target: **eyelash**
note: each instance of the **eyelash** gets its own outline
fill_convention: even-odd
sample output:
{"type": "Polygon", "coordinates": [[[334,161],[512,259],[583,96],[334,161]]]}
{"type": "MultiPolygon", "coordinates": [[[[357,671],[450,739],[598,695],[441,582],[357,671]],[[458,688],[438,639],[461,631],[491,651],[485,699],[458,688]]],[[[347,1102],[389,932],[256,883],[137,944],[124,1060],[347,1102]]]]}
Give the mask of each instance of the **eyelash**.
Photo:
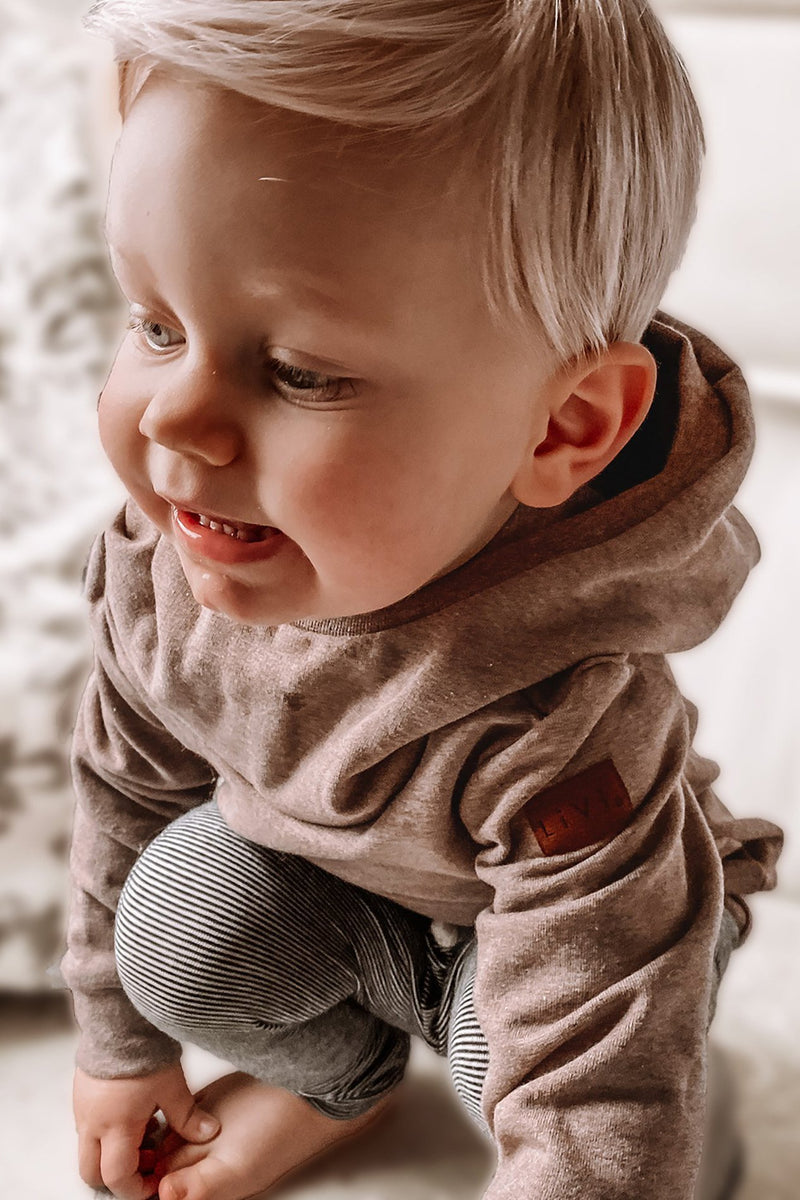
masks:
{"type": "MultiPolygon", "coordinates": [[[[341,377],[330,377],[314,371],[292,365],[270,355],[266,360],[265,364],[272,376],[278,392],[282,395],[289,393],[303,398],[303,402],[320,403],[331,403],[342,398],[348,388],[348,394],[353,394],[353,384],[350,379],[341,377]]],[[[147,339],[147,332],[157,328],[175,332],[161,323],[130,315],[128,322],[128,329],[137,334],[149,350],[157,354],[172,347],[155,347],[147,339]]]]}

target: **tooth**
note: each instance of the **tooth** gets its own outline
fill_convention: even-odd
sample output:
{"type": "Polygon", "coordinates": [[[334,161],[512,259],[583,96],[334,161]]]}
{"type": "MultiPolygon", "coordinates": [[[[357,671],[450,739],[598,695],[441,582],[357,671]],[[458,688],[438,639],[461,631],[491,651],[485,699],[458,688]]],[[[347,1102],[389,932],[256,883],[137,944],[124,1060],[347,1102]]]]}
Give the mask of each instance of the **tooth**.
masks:
{"type": "Polygon", "coordinates": [[[218,532],[222,532],[223,528],[222,524],[218,522],[213,520],[209,520],[209,528],[213,531],[218,532]]]}
{"type": "Polygon", "coordinates": [[[236,529],[232,526],[228,524],[223,524],[222,527],[224,533],[229,536],[236,536],[236,529]]]}
{"type": "Polygon", "coordinates": [[[210,523],[209,518],[208,518],[200,514],[198,518],[200,524],[205,527],[209,527],[210,523]]]}

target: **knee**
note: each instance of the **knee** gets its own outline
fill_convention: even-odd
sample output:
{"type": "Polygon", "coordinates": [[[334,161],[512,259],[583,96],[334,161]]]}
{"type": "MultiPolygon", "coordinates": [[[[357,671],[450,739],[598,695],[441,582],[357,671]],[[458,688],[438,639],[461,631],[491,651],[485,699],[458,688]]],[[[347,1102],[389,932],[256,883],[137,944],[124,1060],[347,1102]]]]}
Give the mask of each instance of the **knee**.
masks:
{"type": "Polygon", "coordinates": [[[473,994],[476,963],[476,949],[474,945],[461,963],[458,981],[454,991],[447,1037],[447,1053],[451,1078],[454,1089],[470,1116],[486,1132],[487,1127],[482,1108],[483,1087],[488,1067],[488,1046],[475,1012],[473,994]]]}
{"type": "Polygon", "coordinates": [[[216,840],[218,813],[203,809],[191,812],[166,828],[140,856],[130,873],[121,894],[115,925],[115,955],[120,982],[132,1003],[151,1023],[175,1035],[237,1016],[234,994],[241,988],[242,972],[237,968],[246,934],[246,917],[237,894],[242,887],[230,858],[216,840]]]}

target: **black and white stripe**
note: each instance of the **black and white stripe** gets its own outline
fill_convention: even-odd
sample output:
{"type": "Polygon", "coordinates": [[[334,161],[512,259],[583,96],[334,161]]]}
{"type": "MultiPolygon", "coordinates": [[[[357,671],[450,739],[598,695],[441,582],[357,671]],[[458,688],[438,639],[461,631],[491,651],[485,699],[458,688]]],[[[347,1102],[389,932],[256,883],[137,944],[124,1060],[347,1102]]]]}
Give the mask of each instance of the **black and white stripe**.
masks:
{"type": "Polygon", "coordinates": [[[164,830],[139,859],[125,884],[117,914],[115,941],[119,976],[130,999],[150,1022],[179,1040],[199,1044],[242,1070],[300,1094],[330,1116],[345,1118],[367,1110],[402,1078],[413,1033],[449,1059],[454,1086],[469,1112],[482,1126],[481,1093],[489,1054],[471,1002],[475,955],[470,933],[452,947],[441,946],[432,935],[429,920],[388,900],[348,884],[303,859],[261,847],[229,830],[213,801],[186,814],[164,830]]]}
{"type": "MultiPolygon", "coordinates": [[[[242,1070],[301,1095],[330,1116],[344,1118],[366,1111],[402,1079],[413,1034],[448,1058],[453,1086],[468,1112],[485,1131],[481,1102],[489,1051],[475,1014],[473,992],[477,954],[475,939],[468,929],[452,947],[435,940],[429,919],[343,881],[298,857],[264,848],[237,835],[224,822],[214,801],[191,811],[166,828],[137,861],[122,892],[116,922],[116,952],[121,983],[134,1004],[151,1023],[181,1041],[197,1043],[242,1070]]],[[[711,1007],[732,947],[738,942],[738,926],[726,910],[715,957],[711,1007]]]]}

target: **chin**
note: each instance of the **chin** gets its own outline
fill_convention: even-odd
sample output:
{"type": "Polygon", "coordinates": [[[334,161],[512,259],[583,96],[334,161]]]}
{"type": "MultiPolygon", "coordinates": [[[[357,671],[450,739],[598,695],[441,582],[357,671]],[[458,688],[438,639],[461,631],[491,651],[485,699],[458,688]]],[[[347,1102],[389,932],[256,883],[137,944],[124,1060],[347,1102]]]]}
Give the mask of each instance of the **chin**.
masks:
{"type": "Polygon", "coordinates": [[[194,566],[191,570],[184,569],[189,586],[198,605],[214,613],[225,617],[239,624],[254,626],[273,626],[295,619],[294,614],[284,614],[268,602],[261,591],[247,587],[238,580],[194,566]]]}
{"type": "Polygon", "coordinates": [[[227,571],[218,565],[213,567],[187,557],[176,546],[188,585],[197,604],[236,623],[250,626],[273,627],[302,620],[325,620],[350,617],[379,610],[395,603],[417,589],[393,590],[380,593],[365,591],[363,595],[342,594],[337,602],[335,589],[325,598],[320,593],[319,581],[307,576],[291,581],[285,579],[273,590],[261,583],[244,579],[233,570],[227,571]]]}

